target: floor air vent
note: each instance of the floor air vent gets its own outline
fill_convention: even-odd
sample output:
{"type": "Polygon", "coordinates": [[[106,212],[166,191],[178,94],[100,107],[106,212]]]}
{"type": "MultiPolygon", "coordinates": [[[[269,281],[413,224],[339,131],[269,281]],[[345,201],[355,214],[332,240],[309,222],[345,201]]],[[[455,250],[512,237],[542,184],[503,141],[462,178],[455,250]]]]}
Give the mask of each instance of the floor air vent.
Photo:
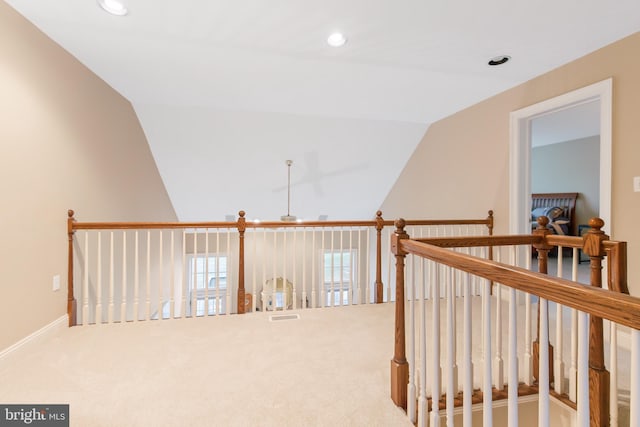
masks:
{"type": "Polygon", "coordinates": [[[297,314],[283,314],[281,315],[270,315],[268,319],[272,322],[278,321],[295,320],[299,320],[301,315],[297,314]]]}

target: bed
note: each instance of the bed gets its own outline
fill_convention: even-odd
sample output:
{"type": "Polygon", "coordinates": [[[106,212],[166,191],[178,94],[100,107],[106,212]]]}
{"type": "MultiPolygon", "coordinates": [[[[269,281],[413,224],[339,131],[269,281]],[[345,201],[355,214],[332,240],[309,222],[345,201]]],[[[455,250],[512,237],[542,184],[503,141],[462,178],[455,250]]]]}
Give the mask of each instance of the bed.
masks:
{"type": "Polygon", "coordinates": [[[537,218],[543,215],[549,217],[549,223],[548,227],[554,234],[577,236],[577,230],[576,215],[575,211],[576,203],[579,193],[535,193],[531,195],[531,226],[533,231],[537,226],[537,218]]]}

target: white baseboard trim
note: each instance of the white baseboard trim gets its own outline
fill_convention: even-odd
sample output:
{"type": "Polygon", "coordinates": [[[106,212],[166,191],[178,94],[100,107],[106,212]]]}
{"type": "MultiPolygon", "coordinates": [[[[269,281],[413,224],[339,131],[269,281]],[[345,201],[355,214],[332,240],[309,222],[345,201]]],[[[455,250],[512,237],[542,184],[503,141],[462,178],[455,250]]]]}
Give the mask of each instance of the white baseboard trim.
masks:
{"type": "Polygon", "coordinates": [[[40,336],[61,325],[68,325],[68,317],[66,314],[64,315],[24,338],[0,352],[0,360],[9,354],[18,349],[32,340],[40,336]]]}

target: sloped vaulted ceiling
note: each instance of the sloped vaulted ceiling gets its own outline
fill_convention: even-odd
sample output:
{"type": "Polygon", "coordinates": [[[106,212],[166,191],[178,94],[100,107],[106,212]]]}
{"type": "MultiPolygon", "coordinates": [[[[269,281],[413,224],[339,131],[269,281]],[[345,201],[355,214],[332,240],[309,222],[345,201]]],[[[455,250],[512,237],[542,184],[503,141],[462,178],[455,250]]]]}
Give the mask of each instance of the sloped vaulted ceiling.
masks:
{"type": "Polygon", "coordinates": [[[276,219],[287,211],[286,160],[292,158],[292,213],[309,220],[325,214],[333,219],[370,218],[380,205],[430,123],[639,30],[640,3],[636,0],[602,1],[597,0],[518,2],[502,0],[443,2],[405,0],[397,1],[345,0],[207,1],[125,0],[130,13],[122,18],[106,14],[93,0],[11,0],[7,2],[131,101],[135,108],[176,211],[181,220],[219,220],[244,208],[249,218],[276,219]],[[335,29],[344,32],[349,42],[339,49],[326,45],[326,38],[335,29]],[[501,67],[488,67],[488,58],[506,54],[514,59],[501,67]]]}

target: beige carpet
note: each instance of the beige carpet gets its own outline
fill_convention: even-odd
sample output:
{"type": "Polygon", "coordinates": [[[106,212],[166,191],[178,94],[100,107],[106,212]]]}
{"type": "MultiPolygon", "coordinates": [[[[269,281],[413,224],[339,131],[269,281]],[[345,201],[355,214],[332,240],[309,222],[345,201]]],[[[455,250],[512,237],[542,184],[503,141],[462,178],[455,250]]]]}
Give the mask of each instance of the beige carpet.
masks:
{"type": "Polygon", "coordinates": [[[384,304],[298,311],[301,319],[269,322],[269,312],[204,318],[54,329],[0,360],[0,403],[69,403],[71,426],[411,426],[403,411],[395,406],[389,396],[389,362],[393,352],[393,304],[384,304]]]}

